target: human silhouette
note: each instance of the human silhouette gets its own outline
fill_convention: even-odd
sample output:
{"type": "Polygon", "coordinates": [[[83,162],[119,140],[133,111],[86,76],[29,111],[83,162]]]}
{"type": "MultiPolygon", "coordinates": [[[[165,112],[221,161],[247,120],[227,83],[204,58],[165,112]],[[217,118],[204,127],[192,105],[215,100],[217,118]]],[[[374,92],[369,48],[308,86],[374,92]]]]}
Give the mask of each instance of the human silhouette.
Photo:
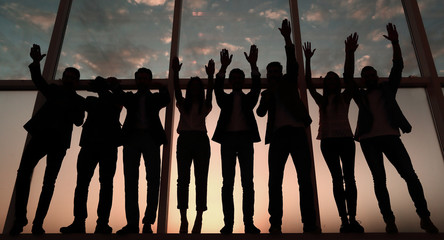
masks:
{"type": "Polygon", "coordinates": [[[155,222],[157,213],[160,178],[160,146],[167,141],[165,132],[159,117],[159,111],[170,103],[170,96],[168,90],[165,85],[152,83],[152,71],[146,68],[139,68],[135,74],[135,79],[137,87],[137,93],[127,92],[120,92],[120,98],[127,111],[126,118],[123,125],[123,161],[125,184],[125,209],[127,225],[118,231],[117,234],[139,233],[139,212],[138,197],[139,167],[142,154],[145,165],[147,185],[147,204],[143,220],[143,233],[152,233],[151,225],[155,222]],[[159,88],[159,92],[153,93],[149,90],[153,88],[159,88]]]}
{"type": "MultiPolygon", "coordinates": [[[[348,118],[348,113],[351,100],[356,90],[350,86],[352,84],[346,84],[346,88],[342,93],[339,75],[333,72],[328,72],[323,82],[323,95],[319,94],[313,86],[311,76],[311,65],[310,61],[316,49],[311,50],[311,42],[306,42],[303,47],[304,53],[306,60],[306,77],[307,87],[311,95],[319,107],[319,113],[320,119],[317,139],[321,140],[321,151],[325,161],[330,171],[333,181],[333,192],[336,204],[341,221],[340,232],[345,233],[351,232],[360,233],[364,232],[364,228],[356,221],[357,191],[354,174],[355,162],[355,145],[352,132],[348,118]]],[[[344,81],[348,83],[353,80],[354,70],[354,53],[358,46],[358,35],[355,33],[347,37],[345,44],[345,48],[344,81]]]]}
{"type": "Polygon", "coordinates": [[[237,68],[230,71],[229,80],[233,90],[230,94],[224,93],[224,81],[226,71],[232,60],[233,55],[229,55],[228,50],[224,49],[220,52],[221,67],[218,74],[216,75],[215,90],[216,101],[221,110],[215,131],[212,140],[219,143],[221,147],[222,175],[223,179],[222,194],[222,204],[224,216],[224,227],[219,231],[223,234],[231,234],[233,230],[234,220],[234,208],[233,195],[235,175],[236,159],[238,157],[241,174],[241,180],[243,192],[243,204],[242,202],[244,229],[246,233],[260,233],[260,230],[255,226],[253,221],[254,209],[254,188],[253,177],[254,155],[253,142],[260,142],[260,138],[253,109],[257,104],[260,92],[260,74],[257,66],[258,50],[256,46],[252,44],[249,55],[244,52],[245,56],[251,67],[252,86],[248,94],[243,93],[242,89],[244,85],[245,75],[243,71],[237,68]]]}
{"type": "Polygon", "coordinates": [[[208,88],[205,96],[204,86],[200,78],[196,77],[192,77],[187,84],[185,98],[183,97],[181,89],[179,85],[179,74],[182,64],[179,64],[179,59],[175,57],[172,64],[172,70],[174,74],[174,84],[176,100],[176,105],[180,113],[180,118],[177,130],[179,136],[177,140],[177,168],[178,172],[177,187],[177,207],[180,211],[181,218],[180,233],[188,233],[188,225],[187,214],[189,194],[190,173],[191,165],[193,162],[196,188],[196,218],[192,229],[192,233],[201,233],[203,212],[207,210],[207,183],[209,167],[210,153],[210,144],[207,132],[205,120],[207,115],[212,111],[212,104],[213,82],[215,68],[214,61],[210,60],[205,68],[208,76],[208,88]]]}
{"type": "Polygon", "coordinates": [[[362,69],[361,74],[364,81],[365,89],[360,90],[360,95],[357,101],[359,108],[357,127],[355,132],[355,136],[360,142],[361,148],[373,177],[374,188],[380,211],[386,224],[386,233],[397,233],[398,231],[395,221],[395,217],[392,211],[388,192],[386,184],[386,175],[383,160],[383,153],[396,169],[402,178],[406,181],[409,193],[416,207],[416,211],[420,218],[420,227],[430,233],[437,233],[438,229],[434,225],[430,219],[430,213],[428,209],[422,186],[413,168],[411,160],[400,138],[400,133],[399,129],[404,133],[409,133],[412,128],[402,112],[396,100],[396,94],[402,77],[403,61],[401,50],[398,38],[398,33],[395,25],[391,23],[386,25],[387,33],[384,37],[391,42],[393,50],[393,66],[390,73],[388,82],[380,82],[376,71],[372,66],[367,66],[362,69]]]}
{"type": "Polygon", "coordinates": [[[62,85],[48,84],[46,80],[42,77],[40,69],[40,62],[47,54],[41,54],[39,45],[34,44],[30,52],[30,56],[33,61],[29,66],[32,80],[37,88],[46,98],[46,102],[28,122],[23,126],[31,136],[29,143],[25,147],[17,174],[16,184],[15,215],[15,219],[10,234],[15,235],[21,233],[28,222],[27,217],[27,207],[29,196],[32,173],[38,162],[46,155],[46,165],[42,188],[32,228],[32,233],[37,235],[44,234],[43,223],[49,208],[54,190],[56,180],[63,160],[67,150],[70,146],[71,142],[71,136],[74,124],[78,126],[82,125],[84,117],[83,100],[85,99],[76,93],[75,89],[79,81],[80,75],[79,71],[73,67],[69,67],[64,70],[62,78],[62,85]]]}
{"type": "Polygon", "coordinates": [[[313,185],[310,174],[312,167],[306,129],[312,121],[306,108],[300,98],[297,85],[298,73],[299,66],[296,60],[294,46],[291,40],[291,29],[290,24],[286,18],[282,22],[282,26],[279,30],[285,41],[285,45],[287,60],[287,67],[286,74],[283,76],[282,65],[278,62],[272,62],[267,65],[267,71],[268,89],[262,92],[260,103],[256,111],[259,117],[263,117],[268,113],[268,117],[265,141],[266,144],[270,144],[268,156],[269,174],[269,201],[270,227],[269,232],[273,234],[280,234],[281,230],[283,211],[282,187],[284,170],[287,159],[290,153],[293,160],[297,173],[300,196],[300,206],[303,225],[303,231],[307,233],[317,233],[321,231],[316,224],[316,214],[315,210],[313,185]]]}
{"type": "Polygon", "coordinates": [[[88,96],[85,101],[85,109],[88,114],[84,124],[81,136],[80,143],[81,148],[78,156],[77,165],[77,185],[75,190],[74,203],[74,220],[72,224],[66,227],[61,227],[60,232],[65,233],[85,233],[85,221],[87,217],[87,208],[88,188],[97,165],[99,165],[99,176],[100,188],[99,201],[97,211],[98,218],[96,227],[94,233],[108,234],[112,233],[112,229],[108,224],[112,204],[113,192],[113,179],[116,171],[117,153],[118,148],[121,144],[122,139],[121,126],[119,119],[122,107],[115,95],[110,91],[112,86],[117,85],[117,79],[113,78],[105,79],[101,77],[97,77],[90,85],[88,91],[97,93],[98,97],[92,96],[88,96]]]}

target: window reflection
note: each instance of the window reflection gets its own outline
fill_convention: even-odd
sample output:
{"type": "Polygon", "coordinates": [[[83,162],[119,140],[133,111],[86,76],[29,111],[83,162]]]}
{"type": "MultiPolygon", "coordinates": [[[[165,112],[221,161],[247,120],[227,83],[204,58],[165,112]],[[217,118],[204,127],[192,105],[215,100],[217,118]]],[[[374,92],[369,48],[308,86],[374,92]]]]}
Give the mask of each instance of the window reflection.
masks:
{"type": "Polygon", "coordinates": [[[354,32],[359,33],[359,47],[356,52],[356,65],[355,76],[360,76],[360,71],[364,66],[369,65],[373,66],[378,72],[379,76],[388,76],[390,71],[392,56],[391,44],[382,35],[387,33],[385,27],[388,22],[392,22],[396,25],[403,54],[405,67],[403,73],[404,76],[420,76],[418,67],[403,9],[401,1],[397,0],[386,0],[374,1],[359,0],[351,1],[325,1],[317,0],[313,1],[303,0],[299,0],[299,13],[301,20],[301,26],[302,42],[308,41],[312,42],[312,47],[317,49],[312,59],[313,77],[325,76],[328,71],[333,71],[337,73],[341,76],[343,71],[344,55],[344,41],[346,37],[354,32]]]}
{"type": "MultiPolygon", "coordinates": [[[[29,57],[29,50],[33,43],[41,45],[42,52],[46,53],[48,49],[51,35],[56,15],[58,5],[58,1],[30,0],[19,0],[15,1],[0,1],[0,29],[3,29],[0,33],[0,80],[9,80],[30,79],[29,72],[27,67],[31,61],[29,57]]],[[[41,64],[44,65],[44,59],[41,64]]]]}
{"type": "Polygon", "coordinates": [[[244,52],[249,52],[250,45],[256,44],[259,50],[258,66],[264,77],[266,65],[272,61],[285,61],[284,42],[277,28],[279,27],[283,18],[290,18],[290,14],[288,0],[269,1],[265,0],[253,1],[246,0],[228,1],[200,1],[184,0],[183,5],[181,28],[180,48],[179,56],[184,63],[182,77],[201,76],[205,76],[205,71],[204,66],[212,57],[216,62],[216,69],[220,68],[219,61],[219,53],[221,49],[226,48],[233,56],[233,61],[230,68],[240,68],[249,74],[250,68],[244,56],[244,52]]]}
{"type": "Polygon", "coordinates": [[[443,41],[444,29],[444,16],[441,14],[444,10],[444,5],[442,1],[436,0],[418,0],[418,3],[429,43],[431,48],[433,57],[435,61],[435,65],[439,76],[444,76],[444,45],[443,41]]]}
{"type": "Polygon", "coordinates": [[[114,76],[120,78],[134,78],[134,73],[138,68],[143,66],[151,69],[155,78],[166,78],[169,65],[169,54],[171,39],[171,31],[174,0],[162,1],[113,1],[103,0],[97,1],[79,0],[73,2],[57,74],[59,78],[64,68],[68,66],[74,66],[80,70],[82,79],[89,79],[98,76],[114,76]]]}

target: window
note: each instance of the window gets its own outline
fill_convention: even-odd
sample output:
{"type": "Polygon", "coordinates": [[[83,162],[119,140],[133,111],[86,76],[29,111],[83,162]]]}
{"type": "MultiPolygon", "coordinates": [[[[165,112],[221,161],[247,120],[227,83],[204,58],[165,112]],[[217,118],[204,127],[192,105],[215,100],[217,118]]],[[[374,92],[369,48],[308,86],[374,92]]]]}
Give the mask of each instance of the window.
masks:
{"type": "Polygon", "coordinates": [[[425,29],[427,33],[427,37],[431,48],[433,57],[435,61],[435,65],[437,72],[439,76],[444,76],[444,45],[443,41],[444,31],[444,16],[441,14],[444,10],[444,6],[441,1],[437,0],[418,0],[418,4],[420,8],[421,13],[425,29]]]}
{"type": "Polygon", "coordinates": [[[279,27],[283,18],[290,18],[289,4],[287,0],[272,1],[261,0],[252,2],[247,0],[233,1],[199,1],[185,0],[183,4],[180,50],[179,56],[184,63],[181,73],[181,77],[188,77],[195,76],[206,77],[204,65],[212,58],[216,64],[216,72],[220,67],[220,59],[219,52],[224,48],[229,50],[230,54],[233,54],[233,59],[228,71],[233,68],[241,68],[245,73],[248,78],[250,75],[250,67],[244,56],[244,52],[248,53],[251,45],[256,44],[259,50],[258,65],[260,71],[263,77],[265,76],[265,68],[268,63],[272,61],[285,61],[284,41],[277,28],[279,27]]]}
{"type": "MultiPolygon", "coordinates": [[[[408,134],[402,134],[401,138],[411,158],[415,170],[423,186],[432,220],[438,224],[443,221],[444,211],[441,206],[441,200],[444,196],[440,184],[444,181],[444,177],[441,173],[444,169],[444,165],[424,89],[413,88],[411,89],[399,89],[397,96],[397,100],[406,117],[413,127],[412,132],[408,134]]],[[[318,189],[321,221],[323,232],[337,232],[341,223],[333,195],[331,176],[320,150],[320,141],[316,139],[319,120],[319,108],[310,96],[310,114],[313,120],[311,124],[317,183],[318,189]]],[[[356,143],[355,178],[358,192],[357,207],[357,219],[361,221],[366,232],[384,232],[385,225],[379,210],[374,192],[372,176],[361,150],[359,142],[356,143]]],[[[387,185],[391,199],[391,203],[398,227],[401,232],[423,232],[419,227],[419,221],[405,183],[391,163],[384,157],[384,162],[387,175],[387,185]]],[[[355,131],[358,112],[356,104],[352,101],[349,114],[349,119],[353,133],[355,131]]]]}
{"type": "Polygon", "coordinates": [[[3,193],[0,198],[0,205],[2,206],[0,209],[0,226],[3,227],[14,186],[17,171],[25,143],[26,137],[26,130],[22,127],[29,119],[32,113],[36,96],[36,92],[12,91],[0,91],[0,106],[3,112],[0,117],[2,123],[0,126],[0,130],[2,133],[2,137],[0,137],[0,157],[3,161],[0,161],[0,180],[3,184],[0,185],[1,192],[3,193]]]}
{"type": "MultiPolygon", "coordinates": [[[[19,0],[17,1],[2,1],[0,4],[0,27],[2,30],[0,34],[0,80],[13,80],[30,79],[29,71],[27,67],[32,61],[28,54],[32,44],[39,44],[43,53],[47,52],[52,31],[57,11],[57,1],[29,0],[19,0]]],[[[43,59],[42,66],[45,63],[43,59]]]]}
{"type": "Polygon", "coordinates": [[[313,77],[325,76],[328,71],[333,71],[342,76],[345,57],[344,46],[344,40],[352,33],[357,32],[359,36],[359,47],[356,52],[355,61],[356,59],[355,76],[360,76],[360,72],[363,67],[369,65],[373,66],[378,71],[378,75],[382,77],[387,77],[390,72],[392,56],[391,43],[382,36],[387,33],[385,28],[386,24],[390,22],[396,25],[398,32],[405,65],[403,73],[404,76],[420,76],[415,54],[412,45],[408,27],[404,15],[403,7],[400,0],[386,0],[374,1],[357,0],[355,1],[329,1],[327,2],[318,0],[314,1],[301,0],[299,6],[301,22],[302,42],[312,42],[312,47],[317,49],[312,59],[312,65],[313,77]]]}
{"type": "Polygon", "coordinates": [[[155,78],[167,78],[169,63],[169,54],[171,39],[171,30],[174,1],[137,1],[133,0],[125,1],[108,1],[104,0],[98,1],[79,0],[72,3],[71,15],[69,20],[57,74],[59,79],[65,67],[74,66],[80,70],[82,79],[90,79],[98,76],[123,78],[130,79],[134,78],[134,72],[140,67],[146,67],[151,69],[155,78]]]}

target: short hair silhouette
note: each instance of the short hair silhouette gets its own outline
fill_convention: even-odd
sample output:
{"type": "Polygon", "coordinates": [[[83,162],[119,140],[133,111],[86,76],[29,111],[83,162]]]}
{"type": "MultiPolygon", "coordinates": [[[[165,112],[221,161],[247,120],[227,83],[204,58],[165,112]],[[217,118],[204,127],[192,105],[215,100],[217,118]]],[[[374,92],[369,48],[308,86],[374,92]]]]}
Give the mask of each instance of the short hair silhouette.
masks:
{"type": "Polygon", "coordinates": [[[275,67],[279,69],[280,69],[281,73],[283,71],[283,67],[280,62],[274,61],[275,62],[271,62],[267,65],[266,70],[267,68],[267,72],[270,68],[275,67]]]}
{"type": "Polygon", "coordinates": [[[152,79],[153,75],[152,77],[152,73],[151,70],[144,67],[140,68],[135,72],[135,78],[137,78],[137,77],[140,73],[144,73],[148,74],[149,78],[152,79]]]}
{"type": "Polygon", "coordinates": [[[245,73],[243,72],[244,71],[238,68],[235,68],[231,70],[229,74],[229,79],[232,79],[234,74],[238,74],[242,76],[243,79],[245,79],[245,73]]]}

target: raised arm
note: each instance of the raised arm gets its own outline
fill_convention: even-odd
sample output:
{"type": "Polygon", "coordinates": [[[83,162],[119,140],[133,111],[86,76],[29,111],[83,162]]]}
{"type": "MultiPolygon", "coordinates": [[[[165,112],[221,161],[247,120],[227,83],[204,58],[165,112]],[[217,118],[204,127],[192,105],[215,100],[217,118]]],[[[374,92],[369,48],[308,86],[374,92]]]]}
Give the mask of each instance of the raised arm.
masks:
{"type": "Polygon", "coordinates": [[[41,54],[40,46],[36,44],[33,44],[30,51],[30,57],[31,57],[33,61],[29,66],[31,74],[31,78],[34,83],[39,91],[41,91],[47,98],[49,93],[48,90],[49,85],[48,84],[41,74],[40,63],[42,59],[47,55],[45,54],[41,54]]]}
{"type": "Polygon", "coordinates": [[[299,67],[296,59],[294,46],[291,39],[291,27],[290,22],[286,19],[285,18],[282,22],[281,28],[279,28],[279,30],[285,41],[285,45],[287,61],[286,68],[286,73],[292,76],[297,79],[298,73],[298,69],[299,67]]]}
{"type": "Polygon", "coordinates": [[[212,95],[214,86],[214,82],[215,64],[212,58],[205,67],[208,78],[208,82],[206,96],[205,103],[207,106],[211,106],[212,104],[212,95]]]}
{"type": "Polygon", "coordinates": [[[402,78],[403,60],[401,50],[399,43],[398,33],[396,27],[396,26],[391,23],[388,23],[386,27],[387,31],[387,35],[383,35],[387,40],[391,41],[393,50],[393,65],[389,78],[389,82],[390,86],[395,93],[396,93],[402,78]]]}
{"type": "Polygon", "coordinates": [[[182,64],[183,63],[179,63],[179,61],[178,57],[174,57],[172,61],[172,64],[171,69],[173,72],[173,80],[175,93],[176,101],[179,103],[183,102],[184,99],[182,93],[179,83],[179,71],[181,70],[182,64]]]}
{"type": "Polygon", "coordinates": [[[356,32],[353,34],[349,35],[345,41],[345,57],[344,70],[344,74],[350,75],[353,76],[354,74],[355,62],[355,58],[354,54],[358,47],[359,46],[358,41],[359,37],[356,32]]]}
{"type": "Polygon", "coordinates": [[[224,95],[224,84],[225,76],[227,68],[231,63],[233,56],[234,55],[230,55],[228,50],[226,49],[222,49],[220,53],[220,57],[221,67],[217,75],[216,74],[216,79],[214,89],[216,100],[219,106],[220,106],[222,98],[224,95]]]}
{"type": "Polygon", "coordinates": [[[356,84],[353,79],[354,78],[355,58],[355,52],[359,46],[358,41],[359,36],[358,36],[356,32],[355,33],[348,36],[345,41],[345,55],[344,72],[343,77],[344,75],[344,81],[346,88],[347,89],[343,92],[350,97],[355,96],[356,92],[357,94],[358,88],[356,84]],[[351,94],[346,94],[349,93],[351,94]]]}
{"type": "Polygon", "coordinates": [[[318,93],[314,87],[312,82],[311,65],[311,59],[316,49],[311,50],[311,42],[308,42],[304,43],[303,48],[305,59],[305,69],[306,67],[305,74],[305,78],[307,86],[308,89],[311,95],[318,104],[320,103],[322,99],[322,95],[318,93]]]}
{"type": "Polygon", "coordinates": [[[244,54],[246,59],[249,63],[251,68],[252,84],[251,90],[249,94],[249,95],[253,96],[254,104],[255,105],[256,105],[260,92],[260,75],[259,70],[257,66],[258,53],[258,49],[256,45],[251,45],[249,54],[248,55],[245,51],[244,54]]]}

